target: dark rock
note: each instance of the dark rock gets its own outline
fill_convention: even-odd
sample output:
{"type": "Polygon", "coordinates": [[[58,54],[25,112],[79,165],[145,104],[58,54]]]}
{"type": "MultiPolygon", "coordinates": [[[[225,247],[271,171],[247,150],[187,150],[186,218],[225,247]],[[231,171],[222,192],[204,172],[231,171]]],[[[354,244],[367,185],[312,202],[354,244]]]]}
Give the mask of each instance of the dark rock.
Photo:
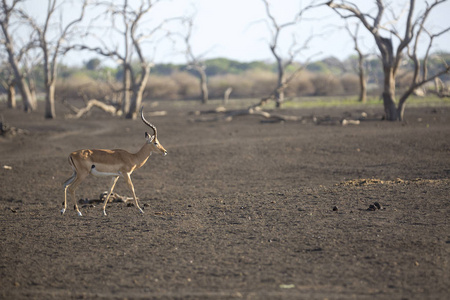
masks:
{"type": "Polygon", "coordinates": [[[369,204],[369,208],[366,210],[371,211],[375,211],[377,209],[376,206],[371,204],[370,206],[369,204]]]}

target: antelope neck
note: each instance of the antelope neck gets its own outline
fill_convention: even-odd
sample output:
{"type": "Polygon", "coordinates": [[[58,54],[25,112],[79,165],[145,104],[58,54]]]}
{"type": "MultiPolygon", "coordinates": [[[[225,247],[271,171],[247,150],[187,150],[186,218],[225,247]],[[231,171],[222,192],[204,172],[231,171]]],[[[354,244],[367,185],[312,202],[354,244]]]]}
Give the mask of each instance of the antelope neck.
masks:
{"type": "Polygon", "coordinates": [[[136,160],[136,164],[138,168],[139,168],[146,163],[147,159],[148,159],[152,152],[151,145],[147,143],[145,143],[138,152],[134,154],[136,160]]]}

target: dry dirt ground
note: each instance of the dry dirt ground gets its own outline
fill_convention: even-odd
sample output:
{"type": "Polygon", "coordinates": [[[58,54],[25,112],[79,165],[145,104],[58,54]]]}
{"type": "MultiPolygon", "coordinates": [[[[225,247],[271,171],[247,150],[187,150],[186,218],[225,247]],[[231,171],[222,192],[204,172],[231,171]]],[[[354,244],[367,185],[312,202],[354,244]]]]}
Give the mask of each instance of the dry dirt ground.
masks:
{"type": "MultiPolygon", "coordinates": [[[[188,108],[162,104],[157,109],[166,109],[169,115],[147,118],[157,126],[160,141],[168,151],[167,157],[152,155],[144,167],[132,174],[133,182],[146,214],[140,215],[136,207],[111,202],[104,217],[99,205],[84,205],[81,218],[71,208],[62,216],[60,210],[64,195],[62,184],[72,173],[66,157],[71,151],[84,148],[122,148],[136,152],[144,142],[146,128],[142,122],[113,118],[98,110],[82,120],[64,119],[62,110],[57,120],[44,120],[42,111],[28,115],[8,109],[1,103],[0,112],[10,125],[27,130],[29,134],[0,139],[0,299],[287,299],[446,299],[450,293],[450,107],[406,108],[406,122],[398,123],[370,120],[355,126],[317,125],[310,122],[263,123],[255,116],[240,117],[231,122],[193,122],[197,116],[188,115],[188,108]]],[[[77,191],[77,197],[94,199],[110,185],[110,179],[90,177],[77,191]]],[[[291,114],[309,116],[313,114],[339,116],[345,114],[342,109],[309,109],[286,111],[291,114]]],[[[131,196],[122,178],[115,189],[118,194],[131,196]]],[[[369,116],[380,113],[381,106],[368,111],[369,116]]],[[[360,112],[347,108],[354,117],[360,112]]]]}

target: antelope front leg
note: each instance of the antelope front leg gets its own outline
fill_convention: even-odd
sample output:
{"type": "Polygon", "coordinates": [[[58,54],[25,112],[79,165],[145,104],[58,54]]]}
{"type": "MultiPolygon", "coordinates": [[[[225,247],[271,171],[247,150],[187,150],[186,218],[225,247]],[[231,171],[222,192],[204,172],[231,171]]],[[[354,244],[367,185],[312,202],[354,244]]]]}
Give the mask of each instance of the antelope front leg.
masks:
{"type": "Polygon", "coordinates": [[[75,171],[74,171],[72,175],[64,184],[64,206],[62,210],[61,211],[62,216],[65,212],[67,207],[67,190],[69,187],[73,182],[76,179],[77,175],[75,171]]]}
{"type": "Polygon", "coordinates": [[[62,210],[61,209],[61,214],[62,216],[65,212],[67,207],[67,192],[68,186],[66,186],[64,192],[64,206],[62,210]]]}
{"type": "Polygon", "coordinates": [[[124,177],[127,182],[128,187],[129,187],[132,192],[136,207],[137,207],[142,214],[145,212],[139,207],[138,201],[135,192],[133,184],[131,180],[130,174],[127,173],[124,177]]]}
{"type": "Polygon", "coordinates": [[[116,183],[119,178],[119,176],[115,176],[117,177],[113,177],[112,181],[112,185],[108,194],[105,200],[103,207],[103,215],[107,216],[106,211],[106,206],[110,197],[110,196],[112,193],[116,183]]]}

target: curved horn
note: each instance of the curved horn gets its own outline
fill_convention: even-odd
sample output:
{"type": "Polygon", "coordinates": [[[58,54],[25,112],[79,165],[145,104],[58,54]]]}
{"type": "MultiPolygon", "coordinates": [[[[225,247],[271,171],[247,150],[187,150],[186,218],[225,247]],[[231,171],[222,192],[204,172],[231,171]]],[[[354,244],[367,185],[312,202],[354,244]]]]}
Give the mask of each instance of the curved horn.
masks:
{"type": "Polygon", "coordinates": [[[140,110],[141,118],[143,122],[151,128],[154,132],[155,139],[157,136],[157,130],[155,126],[149,122],[144,118],[143,109],[144,107],[142,106],[140,110]]]}

